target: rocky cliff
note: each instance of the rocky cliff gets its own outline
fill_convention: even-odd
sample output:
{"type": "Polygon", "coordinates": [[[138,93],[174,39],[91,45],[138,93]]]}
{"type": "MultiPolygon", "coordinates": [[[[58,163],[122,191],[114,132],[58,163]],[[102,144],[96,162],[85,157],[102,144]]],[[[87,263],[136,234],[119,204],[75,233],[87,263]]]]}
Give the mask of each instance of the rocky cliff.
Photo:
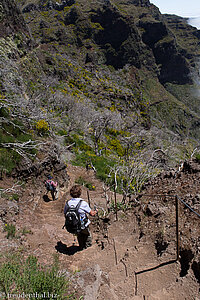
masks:
{"type": "MultiPolygon", "coordinates": [[[[185,50],[179,43],[175,33],[166,21],[167,19],[162,16],[157,8],[148,1],[120,1],[88,3],[87,4],[83,1],[78,2],[62,1],[60,3],[53,1],[37,1],[33,4],[29,1],[21,1],[24,17],[29,19],[33,33],[42,43],[46,43],[56,41],[60,43],[75,43],[80,47],[85,47],[86,41],[94,42],[98,47],[98,50],[101,54],[103,62],[116,68],[122,68],[127,64],[133,65],[138,68],[144,66],[152,69],[156,72],[161,83],[170,82],[181,84],[191,83],[190,70],[191,65],[185,50]],[[35,19],[30,20],[31,14],[35,19]]],[[[198,39],[198,30],[195,37],[198,39]]],[[[191,28],[188,24],[186,28],[191,28]]]]}
{"type": "Polygon", "coordinates": [[[20,13],[20,11],[15,2],[11,1],[3,0],[2,2],[1,0],[0,13],[0,25],[1,23],[0,37],[4,37],[17,31],[25,31],[26,29],[26,25],[24,19],[20,13]]]}
{"type": "Polygon", "coordinates": [[[18,47],[20,48],[27,47],[25,48],[30,48],[31,44],[31,39],[29,30],[23,17],[18,7],[15,2],[7,0],[2,0],[0,6],[0,38],[4,38],[12,36],[13,38],[18,39],[18,47]]]}

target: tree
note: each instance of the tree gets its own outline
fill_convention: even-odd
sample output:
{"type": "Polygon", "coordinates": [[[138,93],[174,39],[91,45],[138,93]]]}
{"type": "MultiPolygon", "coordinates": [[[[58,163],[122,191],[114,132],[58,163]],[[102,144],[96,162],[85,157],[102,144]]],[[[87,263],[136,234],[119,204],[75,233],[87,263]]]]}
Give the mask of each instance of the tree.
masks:
{"type": "Polygon", "coordinates": [[[93,113],[91,122],[89,124],[89,131],[92,137],[94,143],[95,153],[96,155],[100,155],[99,145],[101,138],[105,132],[108,127],[116,129],[117,128],[121,128],[123,122],[121,116],[118,112],[111,112],[105,109],[106,110],[101,111],[97,111],[94,113],[93,113]]]}

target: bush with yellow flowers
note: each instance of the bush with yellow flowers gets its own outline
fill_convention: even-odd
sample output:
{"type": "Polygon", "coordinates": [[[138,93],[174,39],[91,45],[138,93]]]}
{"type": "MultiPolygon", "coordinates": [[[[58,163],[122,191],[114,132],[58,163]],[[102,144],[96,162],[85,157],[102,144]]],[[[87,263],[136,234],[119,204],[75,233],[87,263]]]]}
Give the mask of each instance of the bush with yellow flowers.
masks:
{"type": "Polygon", "coordinates": [[[40,120],[36,122],[35,127],[38,133],[38,134],[43,135],[47,135],[49,131],[49,126],[47,122],[48,121],[42,120],[40,120]]]}

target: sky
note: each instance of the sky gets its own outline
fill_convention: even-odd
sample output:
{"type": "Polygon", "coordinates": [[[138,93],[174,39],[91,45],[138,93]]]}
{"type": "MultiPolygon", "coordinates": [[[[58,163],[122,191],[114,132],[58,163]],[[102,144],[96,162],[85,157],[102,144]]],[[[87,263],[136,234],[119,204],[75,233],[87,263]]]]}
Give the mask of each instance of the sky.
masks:
{"type": "Polygon", "coordinates": [[[159,9],[161,13],[165,13],[178,15],[178,16],[190,18],[189,23],[190,24],[200,29],[200,0],[150,0],[150,2],[157,6],[159,9]]]}
{"type": "Polygon", "coordinates": [[[154,4],[160,9],[161,13],[164,13],[175,14],[182,17],[200,17],[200,1],[198,0],[150,0],[150,2],[154,4]]]}

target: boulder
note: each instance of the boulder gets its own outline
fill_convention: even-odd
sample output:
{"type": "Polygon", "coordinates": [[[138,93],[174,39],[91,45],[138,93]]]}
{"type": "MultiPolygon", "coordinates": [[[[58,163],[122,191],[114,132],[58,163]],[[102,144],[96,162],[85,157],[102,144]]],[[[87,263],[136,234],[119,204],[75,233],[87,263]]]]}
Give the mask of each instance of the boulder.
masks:
{"type": "Polygon", "coordinates": [[[72,287],[73,285],[75,289],[75,290],[79,291],[80,295],[82,295],[84,300],[93,300],[97,299],[98,293],[102,285],[107,285],[109,289],[109,279],[107,274],[103,272],[98,264],[95,265],[85,270],[77,273],[75,275],[71,280],[72,287]]]}

